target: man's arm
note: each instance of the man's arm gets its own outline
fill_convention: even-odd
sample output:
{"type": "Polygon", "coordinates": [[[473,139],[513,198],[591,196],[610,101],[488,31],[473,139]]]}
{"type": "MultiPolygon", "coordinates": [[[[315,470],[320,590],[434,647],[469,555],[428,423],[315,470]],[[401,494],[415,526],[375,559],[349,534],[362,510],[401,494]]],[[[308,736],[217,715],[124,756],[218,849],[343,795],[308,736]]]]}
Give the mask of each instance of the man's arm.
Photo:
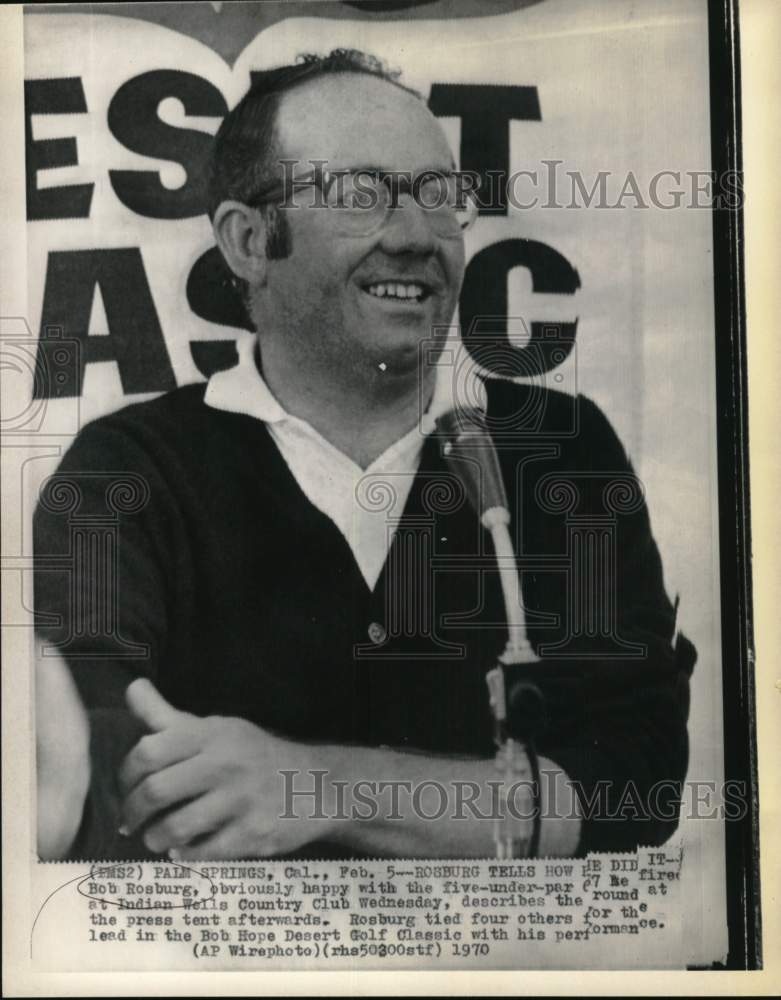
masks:
{"type": "MultiPolygon", "coordinates": [[[[279,738],[242,719],[217,717],[201,718],[170,707],[149,682],[141,679],[128,688],[128,705],[150,730],[123,762],[119,780],[126,793],[122,811],[125,833],[143,832],[143,841],[151,851],[185,859],[245,858],[293,853],[313,841],[329,841],[349,852],[379,856],[484,857],[494,856],[493,819],[497,812],[496,794],[490,785],[503,779],[492,760],[456,759],[360,747],[303,744],[279,738]]],[[[580,829],[576,801],[563,772],[552,761],[542,760],[540,856],[569,856],[577,850],[580,829]]],[[[523,819],[529,812],[518,799],[515,807],[523,819]]]]}
{"type": "Polygon", "coordinates": [[[55,651],[42,649],[37,654],[35,678],[37,794],[37,840],[39,856],[44,860],[61,859],[67,855],[81,824],[90,782],[89,721],[67,664],[55,651]]]}
{"type": "MultiPolygon", "coordinates": [[[[584,818],[578,854],[593,851],[632,851],[639,845],[656,846],[668,839],[678,825],[681,789],[688,765],[688,735],[689,677],[697,654],[689,642],[675,633],[676,611],[666,592],[661,559],[654,537],[642,486],[624,448],[607,418],[591,400],[577,397],[579,434],[573,443],[575,455],[566,460],[582,474],[576,484],[582,495],[578,515],[592,517],[597,527],[606,512],[614,526],[613,556],[601,566],[599,584],[610,598],[612,634],[636,647],[633,656],[603,658],[598,647],[592,655],[557,662],[555,650],[541,666],[540,681],[554,721],[540,739],[540,752],[552,757],[566,770],[578,788],[584,818]]],[[[589,582],[578,580],[582,600],[589,582]]]]}
{"type": "MultiPolygon", "coordinates": [[[[62,656],[44,643],[38,649],[35,668],[37,807],[37,843],[39,856],[44,860],[142,857],[148,853],[140,842],[130,843],[118,835],[121,800],[116,776],[122,760],[145,730],[125,706],[90,708],[85,705],[70,668],[62,656]]],[[[117,671],[109,670],[104,674],[123,692],[128,680],[117,671]]]]}
{"type": "Polygon", "coordinates": [[[107,498],[115,487],[125,497],[133,485],[146,481],[157,502],[163,491],[154,483],[155,470],[133,441],[114,427],[109,417],[85,427],[55,473],[44,483],[33,520],[35,561],[34,584],[36,639],[42,650],[36,662],[36,723],[38,758],[38,845],[42,858],[106,859],[145,855],[142,845],[128,843],[118,836],[120,795],[115,781],[119,764],[145,731],[125,706],[124,693],[129,683],[140,675],[156,677],[158,640],[165,628],[165,608],[159,558],[138,515],[131,512],[118,523],[118,539],[107,539],[96,547],[100,560],[80,558],[76,535],[94,526],[96,539],[107,520],[107,498]]]}

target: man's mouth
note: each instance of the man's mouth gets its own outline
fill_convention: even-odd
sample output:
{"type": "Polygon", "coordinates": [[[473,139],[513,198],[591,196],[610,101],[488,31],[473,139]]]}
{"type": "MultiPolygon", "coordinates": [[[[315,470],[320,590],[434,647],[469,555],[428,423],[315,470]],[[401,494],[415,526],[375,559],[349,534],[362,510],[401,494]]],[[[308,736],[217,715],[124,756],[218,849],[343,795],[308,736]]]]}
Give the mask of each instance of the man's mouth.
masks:
{"type": "Polygon", "coordinates": [[[424,283],[418,282],[381,281],[362,286],[364,291],[375,298],[412,304],[421,303],[431,295],[431,287],[424,283]]]}

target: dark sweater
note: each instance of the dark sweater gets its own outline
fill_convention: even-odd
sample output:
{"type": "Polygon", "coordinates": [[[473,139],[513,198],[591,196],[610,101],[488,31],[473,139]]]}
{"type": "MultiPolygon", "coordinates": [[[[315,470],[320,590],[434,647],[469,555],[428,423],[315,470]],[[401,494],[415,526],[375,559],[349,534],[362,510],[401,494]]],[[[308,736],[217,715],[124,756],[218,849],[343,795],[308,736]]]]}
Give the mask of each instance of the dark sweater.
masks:
{"type": "MultiPolygon", "coordinates": [[[[93,778],[88,806],[72,857],[96,859],[145,856],[141,841],[118,838],[117,766],[140,734],[122,702],[126,686],[134,676],[148,675],[171,703],[194,714],[238,715],[289,739],[416,749],[436,754],[493,755],[485,677],[505,642],[504,612],[491,544],[440,454],[438,441],[429,437],[390,555],[373,593],[369,590],[341,533],[304,495],[260,420],[205,407],[202,384],[112,414],[85,427],[42,492],[35,518],[35,603],[39,635],[62,646],[91,717],[93,778]],[[96,570],[108,553],[116,571],[96,570]]],[[[642,816],[655,782],[681,782],[687,767],[688,676],[693,658],[674,655],[674,612],[664,590],[661,567],[646,511],[621,444],[601,412],[586,399],[490,380],[488,412],[509,494],[532,643],[542,658],[540,665],[512,671],[533,676],[546,696],[548,723],[538,748],[578,782],[587,800],[608,781],[608,816],[636,795],[641,811],[627,806],[624,817],[593,816],[583,824],[580,852],[662,843],[678,823],[670,784],[656,798],[667,819],[642,816]],[[589,553],[599,562],[589,586],[576,567],[589,553]],[[601,586],[606,599],[595,619],[589,604],[601,586]]],[[[324,855],[327,845],[312,845],[312,855],[324,855]]]]}

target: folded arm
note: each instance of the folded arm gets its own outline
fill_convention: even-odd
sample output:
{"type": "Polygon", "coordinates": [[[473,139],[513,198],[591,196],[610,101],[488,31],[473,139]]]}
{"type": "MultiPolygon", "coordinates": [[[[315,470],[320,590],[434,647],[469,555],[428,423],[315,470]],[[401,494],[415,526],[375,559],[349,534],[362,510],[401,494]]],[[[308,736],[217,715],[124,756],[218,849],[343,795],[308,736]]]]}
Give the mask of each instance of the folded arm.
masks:
{"type": "MultiPolygon", "coordinates": [[[[141,832],[145,844],[151,851],[187,859],[240,858],[289,854],[314,841],[327,841],[350,853],[379,856],[488,857],[494,854],[492,817],[497,813],[496,794],[491,785],[502,778],[491,760],[465,759],[399,752],[390,749],[308,744],[281,739],[242,719],[217,717],[202,718],[173,709],[145,679],[128,688],[128,705],[150,730],[127,757],[120,770],[120,784],[125,794],[121,813],[126,834],[141,832]]],[[[565,856],[575,852],[579,838],[577,805],[562,770],[543,759],[541,854],[565,856]]]]}

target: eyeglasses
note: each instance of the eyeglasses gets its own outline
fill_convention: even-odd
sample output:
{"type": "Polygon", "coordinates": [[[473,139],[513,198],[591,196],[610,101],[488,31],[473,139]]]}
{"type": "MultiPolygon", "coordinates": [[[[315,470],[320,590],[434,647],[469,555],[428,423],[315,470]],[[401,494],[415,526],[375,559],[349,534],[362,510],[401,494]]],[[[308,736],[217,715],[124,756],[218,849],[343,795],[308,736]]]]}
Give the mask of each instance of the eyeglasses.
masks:
{"type": "Polygon", "coordinates": [[[380,230],[389,220],[393,212],[404,210],[399,198],[407,196],[423,211],[432,230],[442,238],[457,238],[472,226],[478,215],[478,205],[470,190],[458,174],[430,169],[413,176],[407,172],[370,169],[330,171],[326,169],[318,169],[301,177],[289,177],[248,201],[250,208],[276,202],[286,209],[319,209],[332,211],[335,230],[345,236],[369,236],[380,230]],[[301,197],[306,190],[310,197],[301,197]]]}

